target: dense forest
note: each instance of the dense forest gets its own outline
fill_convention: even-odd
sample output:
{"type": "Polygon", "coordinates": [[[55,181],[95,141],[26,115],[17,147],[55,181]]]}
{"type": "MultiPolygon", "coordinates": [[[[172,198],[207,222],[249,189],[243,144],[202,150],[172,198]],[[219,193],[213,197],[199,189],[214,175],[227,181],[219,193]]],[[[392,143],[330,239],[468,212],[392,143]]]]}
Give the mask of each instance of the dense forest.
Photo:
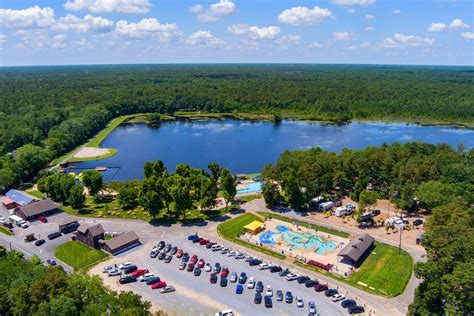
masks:
{"type": "Polygon", "coordinates": [[[474,183],[474,149],[467,151],[461,146],[455,150],[447,145],[435,145],[414,143],[384,145],[360,150],[344,150],[338,154],[316,148],[304,151],[285,151],[275,165],[267,165],[263,171],[262,176],[266,181],[263,192],[267,204],[275,203],[285,198],[292,208],[305,209],[311,199],[321,194],[348,194],[361,205],[373,203],[369,195],[375,195],[375,198],[389,198],[405,211],[416,212],[423,208],[433,213],[428,218],[425,226],[426,232],[423,242],[428,254],[428,262],[416,264],[415,272],[422,280],[421,286],[417,289],[415,302],[410,306],[410,314],[415,315],[441,315],[445,309],[452,315],[468,315],[474,311],[474,183]]]}
{"type": "Polygon", "coordinates": [[[116,293],[105,288],[99,276],[90,277],[78,274],[68,274],[59,266],[47,267],[41,263],[38,257],[34,257],[30,260],[24,259],[22,254],[16,251],[8,252],[0,245],[0,315],[45,315],[66,315],[70,316],[79,315],[150,315],[150,302],[144,302],[139,295],[129,292],[116,293]]]}
{"type": "MultiPolygon", "coordinates": [[[[394,118],[412,120],[426,119],[430,120],[471,124],[474,119],[474,70],[470,67],[439,67],[316,65],[133,65],[121,66],[13,67],[0,69],[0,154],[4,157],[0,161],[0,173],[0,179],[15,177],[17,166],[5,155],[29,143],[47,149],[46,158],[50,159],[66,152],[81,144],[104,127],[112,118],[124,114],[143,112],[173,113],[177,111],[199,110],[213,112],[257,112],[262,113],[286,111],[300,113],[311,119],[339,121],[362,118],[394,118]]],[[[25,179],[15,179],[12,183],[17,184],[25,179]]]]}

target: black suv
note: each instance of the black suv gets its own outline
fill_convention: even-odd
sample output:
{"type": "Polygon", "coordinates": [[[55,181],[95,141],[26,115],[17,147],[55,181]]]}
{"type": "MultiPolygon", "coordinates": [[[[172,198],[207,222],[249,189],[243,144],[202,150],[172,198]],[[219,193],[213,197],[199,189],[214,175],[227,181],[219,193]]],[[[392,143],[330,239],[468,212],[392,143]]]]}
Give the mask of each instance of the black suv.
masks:
{"type": "Polygon", "coordinates": [[[275,266],[271,266],[270,268],[270,272],[273,273],[279,272],[283,270],[282,269],[280,266],[273,265],[275,266]]]}
{"type": "Polygon", "coordinates": [[[123,269],[123,272],[126,274],[130,274],[132,272],[136,271],[138,269],[136,265],[130,265],[132,266],[127,266],[127,267],[123,269]]]}
{"type": "Polygon", "coordinates": [[[304,283],[310,279],[308,276],[300,276],[297,278],[297,282],[300,284],[303,284],[304,283]]]}
{"type": "Polygon", "coordinates": [[[119,279],[119,283],[122,284],[130,283],[132,282],[136,282],[136,277],[135,277],[131,275],[127,275],[127,276],[122,277],[119,279]]]}
{"type": "Polygon", "coordinates": [[[308,288],[316,286],[318,283],[318,281],[314,280],[310,280],[312,279],[308,280],[305,282],[305,286],[308,288]]]}
{"type": "Polygon", "coordinates": [[[255,266],[261,264],[262,262],[261,260],[257,259],[253,259],[249,261],[249,265],[251,266],[255,266]]]}
{"type": "Polygon", "coordinates": [[[285,302],[289,304],[293,303],[293,296],[291,292],[289,291],[287,291],[285,297],[285,302]]]}
{"type": "Polygon", "coordinates": [[[53,233],[52,233],[47,236],[49,240],[52,240],[57,238],[61,236],[62,236],[61,232],[55,232],[53,233]]]}

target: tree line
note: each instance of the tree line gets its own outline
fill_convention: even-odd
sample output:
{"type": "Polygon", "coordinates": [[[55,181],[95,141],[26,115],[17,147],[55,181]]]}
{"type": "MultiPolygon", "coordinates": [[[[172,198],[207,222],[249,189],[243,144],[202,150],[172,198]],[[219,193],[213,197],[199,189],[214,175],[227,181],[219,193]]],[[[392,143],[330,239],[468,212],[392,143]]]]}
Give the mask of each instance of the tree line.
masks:
{"type": "Polygon", "coordinates": [[[5,316],[12,315],[66,315],[70,316],[89,315],[151,315],[150,309],[151,303],[144,300],[138,295],[130,291],[124,291],[119,293],[112,291],[104,286],[100,277],[96,276],[91,277],[77,273],[68,274],[60,267],[47,267],[41,263],[40,259],[35,256],[28,260],[24,259],[22,253],[14,251],[8,252],[0,245],[0,305],[0,314],[5,316]]]}
{"type": "Polygon", "coordinates": [[[354,118],[370,118],[427,119],[460,122],[472,122],[474,111],[472,106],[474,77],[470,67],[353,66],[323,65],[311,65],[191,66],[136,65],[132,66],[84,66],[17,68],[0,69],[0,98],[0,190],[32,179],[36,169],[16,162],[15,151],[23,151],[22,146],[33,145],[44,149],[44,156],[50,160],[73,149],[104,128],[111,119],[120,115],[146,112],[159,113],[172,113],[176,111],[243,112],[276,113],[290,111],[303,114],[312,119],[342,121],[354,118]]]}

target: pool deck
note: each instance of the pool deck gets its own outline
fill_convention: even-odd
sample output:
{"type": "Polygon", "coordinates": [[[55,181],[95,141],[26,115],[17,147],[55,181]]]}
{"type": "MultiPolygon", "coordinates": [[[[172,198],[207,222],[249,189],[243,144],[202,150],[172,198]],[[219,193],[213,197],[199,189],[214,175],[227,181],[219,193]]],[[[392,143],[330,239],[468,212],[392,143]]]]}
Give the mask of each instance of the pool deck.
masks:
{"type": "Polygon", "coordinates": [[[303,234],[312,234],[320,237],[322,241],[332,241],[336,243],[336,249],[332,250],[327,250],[322,254],[316,254],[333,265],[331,272],[343,275],[349,275],[351,271],[349,265],[339,262],[337,256],[340,251],[349,241],[349,239],[321,232],[305,227],[275,219],[268,219],[265,223],[265,229],[261,232],[255,235],[248,233],[243,234],[240,238],[250,243],[259,245],[261,246],[297,259],[303,261],[308,257],[310,253],[314,254],[316,249],[315,248],[309,249],[305,247],[294,248],[285,241],[280,241],[273,245],[261,243],[260,236],[270,231],[277,233],[280,233],[278,226],[285,226],[291,231],[303,234]]]}

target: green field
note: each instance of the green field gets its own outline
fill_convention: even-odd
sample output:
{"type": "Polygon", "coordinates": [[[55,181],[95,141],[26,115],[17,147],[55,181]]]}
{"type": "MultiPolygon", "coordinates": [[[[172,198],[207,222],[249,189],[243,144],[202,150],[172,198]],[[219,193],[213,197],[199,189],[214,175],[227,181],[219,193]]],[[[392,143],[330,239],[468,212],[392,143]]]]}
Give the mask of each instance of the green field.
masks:
{"type": "Polygon", "coordinates": [[[261,252],[266,254],[283,260],[286,256],[269,250],[247,242],[241,240],[236,238],[244,232],[244,226],[250,223],[255,220],[261,221],[261,218],[253,214],[247,213],[229,220],[221,224],[219,224],[217,228],[219,235],[230,241],[261,252]]]}
{"type": "Polygon", "coordinates": [[[45,198],[45,194],[37,190],[31,189],[25,191],[27,192],[27,193],[41,200],[45,198]]]}
{"type": "Polygon", "coordinates": [[[12,235],[12,233],[7,229],[3,227],[0,227],[0,233],[2,233],[6,235],[12,235]]]}
{"type": "Polygon", "coordinates": [[[103,251],[94,249],[78,241],[70,241],[58,246],[55,250],[55,256],[60,260],[77,270],[87,267],[99,262],[108,257],[108,254],[103,251]]]}
{"type": "Polygon", "coordinates": [[[260,195],[248,195],[244,196],[238,197],[238,199],[246,203],[250,202],[261,197],[260,195]]]}
{"type": "Polygon", "coordinates": [[[413,261],[411,257],[406,251],[402,250],[399,255],[398,248],[384,244],[379,242],[375,242],[375,247],[371,254],[368,256],[357,271],[353,272],[348,280],[350,284],[376,294],[392,297],[395,297],[403,292],[411,276],[413,269],[413,261]],[[365,283],[368,286],[364,286],[357,282],[365,283]]]}
{"type": "Polygon", "coordinates": [[[350,236],[348,233],[333,229],[317,225],[312,224],[307,222],[295,220],[294,219],[283,216],[276,214],[265,212],[257,212],[260,214],[266,217],[270,217],[287,222],[291,223],[296,222],[301,226],[307,227],[312,229],[341,237],[346,238],[350,236]]]}

